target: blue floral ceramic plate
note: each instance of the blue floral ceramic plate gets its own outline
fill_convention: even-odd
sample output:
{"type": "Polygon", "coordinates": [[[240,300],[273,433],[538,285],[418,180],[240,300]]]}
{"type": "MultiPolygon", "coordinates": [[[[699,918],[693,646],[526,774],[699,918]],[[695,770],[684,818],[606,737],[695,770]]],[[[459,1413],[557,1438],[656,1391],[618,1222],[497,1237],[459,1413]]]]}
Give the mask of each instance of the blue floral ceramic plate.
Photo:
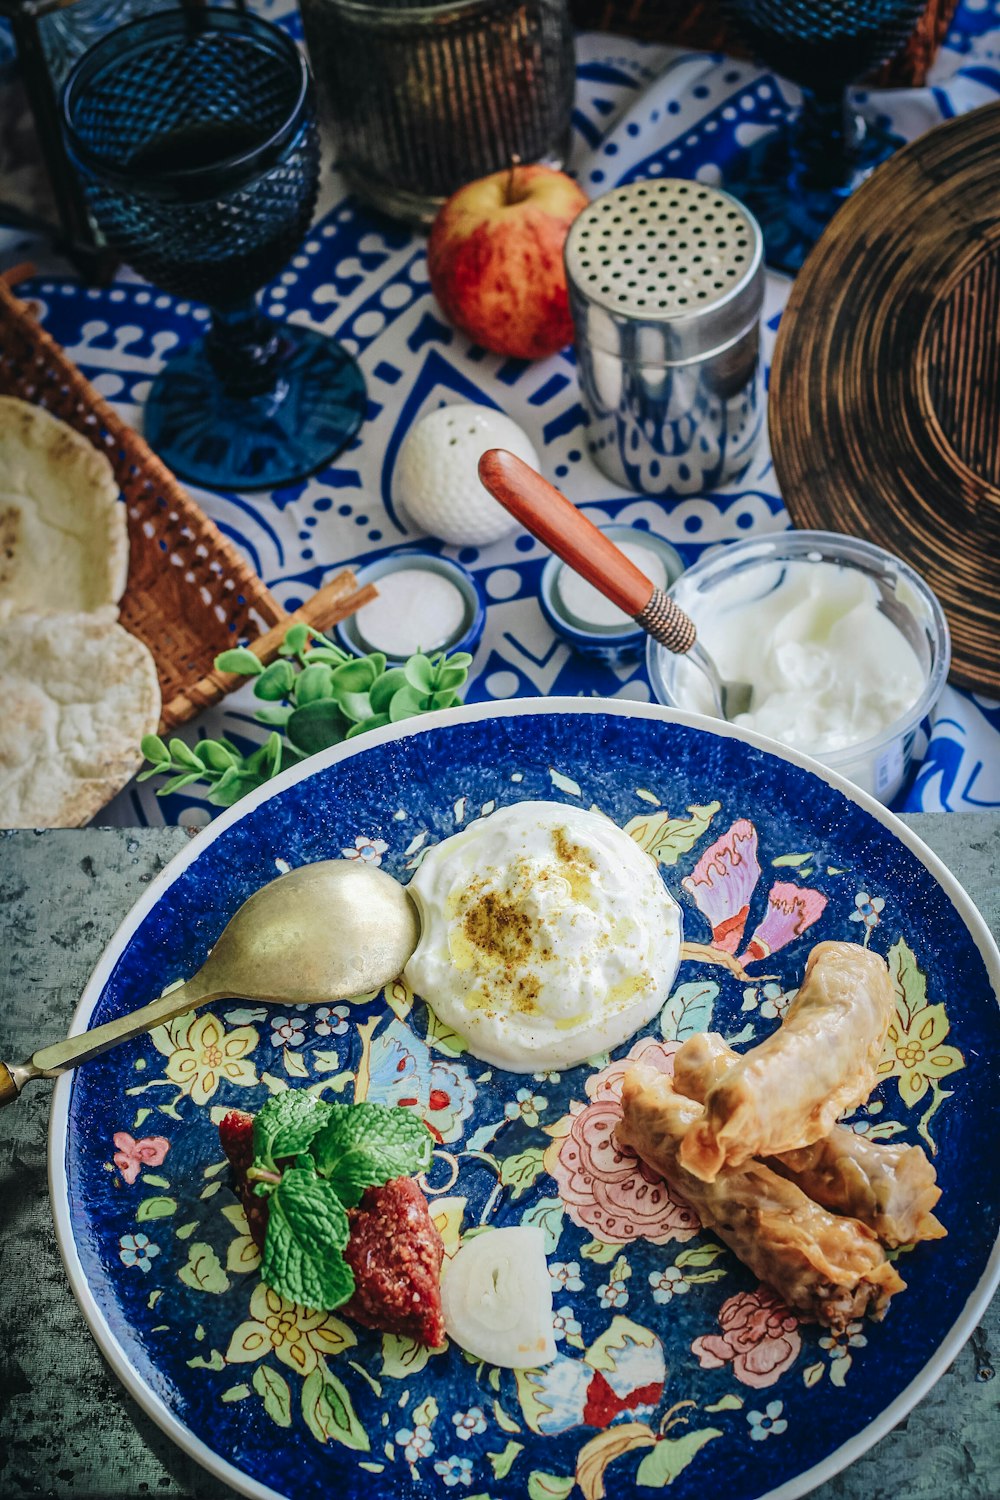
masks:
{"type": "Polygon", "coordinates": [[[1000,1121],[993,1060],[1000,1055],[999,954],[972,904],[934,856],[880,807],[796,756],[780,758],[752,736],[663,710],[623,703],[553,700],[458,710],[371,735],[311,761],[217,819],[157,879],[111,943],[77,1012],[76,1029],[117,1016],[196,968],[233,910],[253,891],[286,867],[336,855],[374,862],[406,881],[430,845],[504,804],[541,797],[606,811],[654,856],[685,910],[685,960],[659,1020],[613,1057],[559,1074],[513,1076],[477,1063],[402,984],[355,1004],[294,1010],[225,1002],[106,1055],[57,1086],[50,1145],[56,1224],[72,1285],[102,1349],[133,1396],[178,1443],[234,1488],[256,1497],[389,1496],[611,1500],[671,1487],[672,1496],[796,1497],[854,1458],[896,1423],[955,1357],[997,1281],[998,1182],[993,1157],[1000,1121]],[[876,1139],[921,1142],[938,1170],[947,1238],[899,1255],[906,1283],[883,1324],[855,1322],[838,1338],[800,1322],[699,1226],[685,1203],[647,1193],[639,1165],[609,1148],[626,1056],[669,1070],[679,1040],[708,1025],[745,1044],[776,1027],[814,942],[825,937],[863,941],[889,959],[898,1001],[876,1095],[849,1123],[876,1139]],[[400,1104],[421,1114],[438,1143],[426,1188],[447,1247],[477,1224],[536,1224],[544,1231],[555,1296],[558,1360],[543,1370],[517,1374],[470,1361],[456,1347],[432,1352],[287,1303],[259,1283],[256,1257],[219,1148],[215,1123],[233,1105],[254,1109],[286,1087],[400,1104]],[[730,880],[712,855],[727,845],[742,853],[730,880]]]}

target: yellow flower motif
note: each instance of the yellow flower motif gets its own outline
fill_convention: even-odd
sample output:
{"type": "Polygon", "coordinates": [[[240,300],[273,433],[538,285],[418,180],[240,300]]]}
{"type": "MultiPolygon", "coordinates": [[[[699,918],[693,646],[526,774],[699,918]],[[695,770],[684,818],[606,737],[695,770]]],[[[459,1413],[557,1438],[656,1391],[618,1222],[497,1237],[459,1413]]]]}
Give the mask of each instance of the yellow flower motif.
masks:
{"type": "Polygon", "coordinates": [[[169,1056],[165,1074],[199,1106],[204,1106],[214,1095],[220,1083],[227,1082],[242,1086],[255,1086],[258,1081],[254,1065],[246,1059],[259,1043],[259,1033],[252,1026],[240,1026],[227,1031],[222,1022],[211,1014],[192,1014],[172,1024],[170,1028],[157,1028],[161,1034],[153,1037],[155,1045],[169,1056]]]}
{"type": "Polygon", "coordinates": [[[255,1289],[250,1302],[250,1318],[239,1325],[233,1334],[225,1358],[228,1363],[252,1362],[271,1354],[301,1376],[309,1376],[322,1358],[329,1358],[356,1344],[356,1337],[345,1324],[331,1314],[313,1311],[288,1301],[260,1282],[255,1289]]]}
{"type": "Polygon", "coordinates": [[[915,1011],[907,1024],[898,1010],[890,1026],[877,1073],[880,1078],[896,1077],[902,1102],[911,1108],[924,1096],[930,1084],[964,1067],[964,1058],[956,1048],[942,1045],[950,1029],[944,1004],[925,1005],[915,1011]]]}
{"type": "Polygon", "coordinates": [[[432,1221],[442,1239],[445,1254],[450,1260],[457,1252],[460,1245],[461,1227],[467,1202],[467,1197],[450,1196],[435,1198],[431,1205],[432,1221]]]}

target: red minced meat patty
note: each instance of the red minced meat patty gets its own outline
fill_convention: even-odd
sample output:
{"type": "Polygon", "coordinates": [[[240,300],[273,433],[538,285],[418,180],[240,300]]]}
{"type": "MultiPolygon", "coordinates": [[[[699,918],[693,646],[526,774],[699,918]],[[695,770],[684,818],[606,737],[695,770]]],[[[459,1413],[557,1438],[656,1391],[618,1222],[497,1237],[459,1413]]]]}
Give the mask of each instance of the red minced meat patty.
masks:
{"type": "Polygon", "coordinates": [[[268,1218],[267,1200],[256,1195],[247,1179],[247,1172],[253,1162],[253,1116],[243,1111],[235,1110],[225,1116],[219,1125],[220,1142],[234,1173],[234,1187],[243,1207],[251,1236],[258,1248],[263,1252],[268,1218]]]}
{"type": "Polygon", "coordinates": [[[410,1338],[434,1348],[442,1344],[445,1337],[440,1288],[443,1242],[431,1218],[426,1199],[414,1179],[402,1177],[366,1190],[358,1207],[349,1211],[351,1234],[343,1255],[354,1273],[356,1289],[343,1311],[366,1326],[410,1338]]]}
{"type": "MultiPolygon", "coordinates": [[[[445,1337],[440,1290],[443,1244],[431,1218],[426,1198],[413,1179],[403,1177],[366,1190],[358,1207],[347,1211],[352,1232],[343,1254],[355,1277],[355,1293],[339,1311],[370,1328],[411,1338],[431,1347],[441,1346],[445,1337]]],[[[256,1195],[246,1175],[253,1159],[253,1116],[235,1109],[219,1125],[220,1142],[235,1174],[235,1187],[245,1211],[252,1239],[263,1250],[268,1216],[268,1201],[256,1195]]]]}

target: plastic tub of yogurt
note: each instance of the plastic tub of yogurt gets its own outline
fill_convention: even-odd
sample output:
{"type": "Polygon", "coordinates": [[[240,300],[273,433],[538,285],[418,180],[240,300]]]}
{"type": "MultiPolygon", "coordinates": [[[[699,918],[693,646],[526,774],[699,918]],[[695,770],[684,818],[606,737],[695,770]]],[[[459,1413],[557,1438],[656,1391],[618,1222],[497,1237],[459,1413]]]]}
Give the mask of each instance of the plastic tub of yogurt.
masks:
{"type": "MultiPolygon", "coordinates": [[[[669,594],[690,614],[724,678],[752,682],[755,696],[750,711],[734,721],[812,756],[888,804],[905,781],[918,725],[936,705],[950,666],[950,636],[941,605],[926,583],[905,563],[873,544],[833,533],[792,531],[713,549],[676,581],[669,594]]],[[[711,698],[703,678],[693,664],[649,639],[646,661],[654,694],[662,704],[712,714],[711,698]]]]}

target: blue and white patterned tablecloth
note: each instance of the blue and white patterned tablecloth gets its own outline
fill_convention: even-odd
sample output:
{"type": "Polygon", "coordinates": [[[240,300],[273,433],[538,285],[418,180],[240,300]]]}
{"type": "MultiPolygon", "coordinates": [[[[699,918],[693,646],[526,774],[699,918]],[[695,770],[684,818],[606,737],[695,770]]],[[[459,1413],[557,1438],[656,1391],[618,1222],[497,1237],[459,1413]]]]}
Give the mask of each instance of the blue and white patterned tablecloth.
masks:
{"type": "MultiPolygon", "coordinates": [[[[335,464],[317,476],[268,495],[192,491],[225,534],[232,538],[286,607],[293,608],[344,563],[360,564],[415,540],[393,502],[393,469],[402,439],[412,422],[445,399],[495,404],[526,428],[540,453],[543,470],[600,524],[612,520],[650,528],[672,542],[690,564],[708,545],[788,526],[765,445],[738,486],[668,502],[627,494],[607,481],[585,455],[583,421],[572,350],[533,365],[501,360],[475,347],[446,323],[429,291],[423,238],[377,220],[349,198],[335,170],[326,172],[320,215],[300,253],[262,297],[267,312],[331,332],[358,354],[369,387],[368,415],[359,437],[335,464]]],[[[606,36],[580,36],[572,169],[592,196],[636,177],[675,175],[719,181],[718,163],[733,160],[783,121],[798,97],[794,87],[749,64],[606,36]]],[[[443,549],[474,571],[488,600],[487,625],[472,668],[468,702],[542,693],[650,699],[643,666],[614,670],[577,658],[552,633],[540,613],[537,584],[548,552],[530,536],[520,534],[486,549],[443,549]]],[[[45,325],[126,419],[139,426],[146,392],[165,355],[199,331],[207,316],[204,309],[159,293],[125,272],[109,290],[86,289],[66,274],[41,276],[31,289],[43,306],[45,325]]],[[[901,809],[971,809],[1000,805],[1000,705],[950,687],[939,704],[922,762],[897,803],[901,809]]],[[[940,121],[1000,97],[1000,0],[963,0],[927,89],[872,94],[867,102],[901,138],[911,139],[940,121]]],[[[125,789],[96,820],[119,825],[207,821],[214,811],[191,789],[161,800],[149,783],[125,789]]],[[[193,723],[186,732],[261,738],[247,689],[193,723]]],[[[769,361],[789,281],[769,274],[765,310],[765,357],[769,361]]],[[[39,254],[39,247],[9,233],[0,237],[0,264],[39,254]]],[[[281,0],[260,8],[301,37],[299,15],[281,0]]]]}

